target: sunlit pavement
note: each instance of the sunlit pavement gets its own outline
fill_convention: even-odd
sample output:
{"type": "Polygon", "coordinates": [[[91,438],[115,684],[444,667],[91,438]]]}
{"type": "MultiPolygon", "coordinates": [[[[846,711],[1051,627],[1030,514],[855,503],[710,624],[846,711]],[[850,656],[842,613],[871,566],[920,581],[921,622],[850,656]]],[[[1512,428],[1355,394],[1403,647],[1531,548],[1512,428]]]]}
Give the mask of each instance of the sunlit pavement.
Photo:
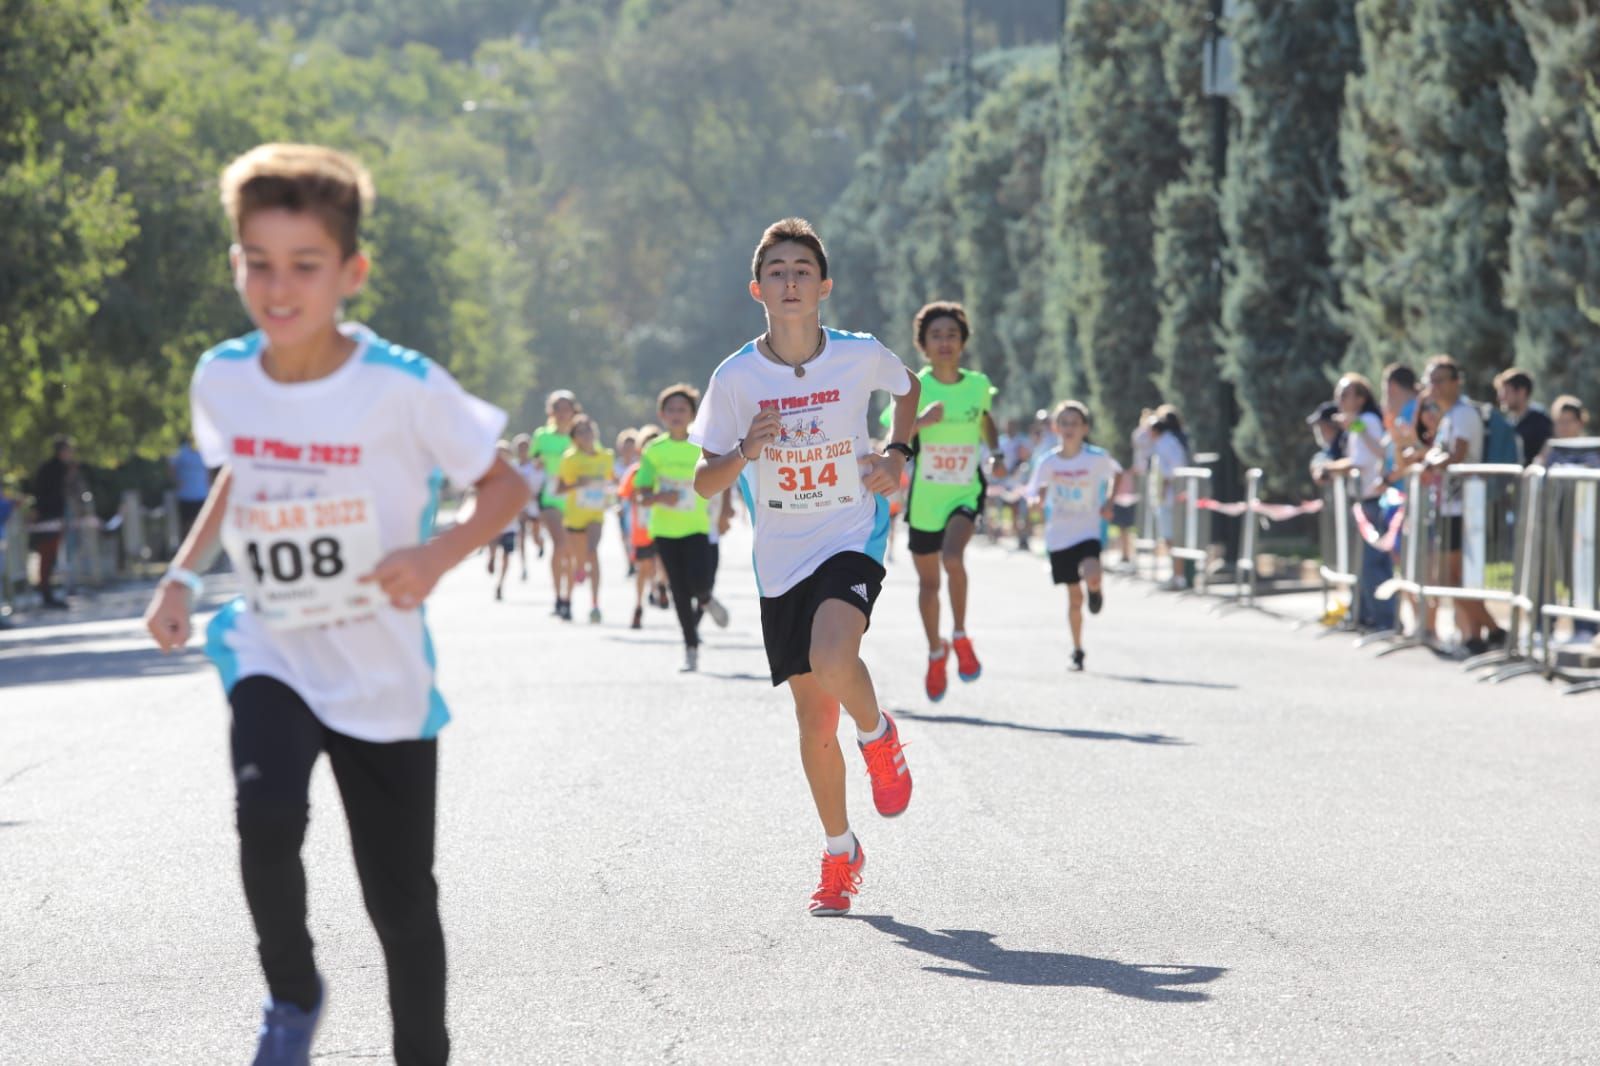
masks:
{"type": "MultiPolygon", "coordinates": [[[[451,574],[429,607],[454,721],[443,737],[440,877],[451,960],[451,1016],[458,1063],[1580,1060],[1600,1056],[1600,696],[1564,699],[1535,678],[1483,686],[1423,651],[1383,659],[1257,613],[1211,614],[1208,604],[1113,580],[1104,614],[1089,621],[1087,674],[1069,675],[1063,598],[1036,557],[975,548],[972,632],[985,672],[932,706],[922,696],[923,645],[904,540],[868,638],[867,658],[901,727],[917,788],[908,814],[890,823],[875,816],[853,751],[851,805],[871,862],[852,919],[807,917],[822,839],[799,768],[787,695],[767,684],[744,534],[724,545],[721,591],[734,623],[708,633],[699,676],[683,676],[672,614],[648,607],[644,631],[626,629],[633,598],[608,540],[602,626],[555,621],[541,571],[496,603],[480,557],[451,574]]],[[[199,652],[163,660],[128,613],[0,635],[0,1063],[214,1063],[248,1061],[262,988],[234,863],[225,703],[199,652]]],[[[314,935],[331,994],[317,1061],[384,1060],[388,1028],[381,957],[360,903],[338,800],[324,767],[316,779],[308,857],[314,935]]]]}

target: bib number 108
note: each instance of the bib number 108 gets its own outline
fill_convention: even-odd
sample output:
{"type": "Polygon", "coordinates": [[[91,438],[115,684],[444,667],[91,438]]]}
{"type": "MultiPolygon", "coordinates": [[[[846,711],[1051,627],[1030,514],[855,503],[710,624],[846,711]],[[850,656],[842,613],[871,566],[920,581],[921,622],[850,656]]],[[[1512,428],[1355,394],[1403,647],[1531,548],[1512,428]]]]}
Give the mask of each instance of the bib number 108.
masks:
{"type": "Polygon", "coordinates": [[[823,486],[836,487],[838,483],[838,476],[835,464],[830,462],[818,469],[811,466],[794,467],[782,466],[778,468],[778,488],[784,492],[812,492],[823,486]]]}
{"type": "MultiPolygon", "coordinates": [[[[264,582],[269,574],[274,581],[281,584],[293,584],[306,575],[307,561],[299,544],[291,540],[283,540],[263,545],[255,541],[247,542],[246,549],[248,562],[257,582],[264,582]]],[[[336,577],[344,572],[345,564],[341,554],[339,541],[332,537],[318,537],[308,543],[310,573],[315,577],[325,579],[336,577]]]]}

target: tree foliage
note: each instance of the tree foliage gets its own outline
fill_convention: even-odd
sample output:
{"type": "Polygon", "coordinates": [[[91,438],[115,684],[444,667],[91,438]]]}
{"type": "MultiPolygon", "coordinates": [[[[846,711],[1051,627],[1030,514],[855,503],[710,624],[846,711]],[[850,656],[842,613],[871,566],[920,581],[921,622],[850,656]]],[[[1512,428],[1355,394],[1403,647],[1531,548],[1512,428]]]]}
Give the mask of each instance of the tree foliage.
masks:
{"type": "Polygon", "coordinates": [[[1506,86],[1507,136],[1514,202],[1506,298],[1517,313],[1516,360],[1536,376],[1545,394],[1576,393],[1592,406],[1600,403],[1600,324],[1584,313],[1584,302],[1593,307],[1600,292],[1600,257],[1595,257],[1595,233],[1600,227],[1600,173],[1592,165],[1597,127],[1593,112],[1585,107],[1600,60],[1600,13],[1592,5],[1550,0],[1518,0],[1512,8],[1526,35],[1537,70],[1530,86],[1506,86]]]}
{"type": "Polygon", "coordinates": [[[1239,398],[1240,416],[1233,442],[1241,458],[1264,469],[1271,483],[1285,490],[1302,482],[1305,412],[1329,395],[1329,374],[1342,360],[1347,338],[1336,320],[1338,281],[1329,261],[1329,206],[1339,193],[1337,135],[1345,78],[1357,64],[1357,37],[1352,0],[1243,0],[1231,27],[1238,43],[1239,110],[1222,197],[1228,273],[1223,302],[1224,366],[1239,398]]]}
{"type": "Polygon", "coordinates": [[[1068,10],[1058,165],[1054,170],[1056,286],[1052,317],[1070,323],[1099,437],[1122,451],[1142,409],[1160,400],[1155,343],[1159,315],[1156,286],[1154,210],[1158,193],[1181,174],[1184,154],[1178,139],[1180,108],[1167,83],[1162,54],[1169,29],[1155,0],[1077,0],[1068,10]]]}

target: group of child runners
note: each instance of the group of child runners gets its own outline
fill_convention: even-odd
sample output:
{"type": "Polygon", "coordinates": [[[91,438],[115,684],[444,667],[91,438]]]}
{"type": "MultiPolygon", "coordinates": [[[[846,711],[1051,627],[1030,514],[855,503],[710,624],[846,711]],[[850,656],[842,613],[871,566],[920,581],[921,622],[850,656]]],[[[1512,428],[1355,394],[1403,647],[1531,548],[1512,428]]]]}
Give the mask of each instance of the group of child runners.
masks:
{"type": "MultiPolygon", "coordinates": [[[[658,395],[658,426],[623,470],[571,393],[552,393],[545,427],[505,442],[506,413],[464,391],[437,362],[341,318],[340,307],[363,286],[370,266],[357,237],[373,196],[369,175],[353,158],[325,147],[269,143],[239,157],[221,175],[221,197],[235,236],[229,253],[237,292],[256,329],[202,355],[190,386],[193,431],[206,465],[220,469],[209,498],[146,611],[146,626],[164,652],[186,646],[203,562],[220,542],[240,575],[244,593],[211,620],[204,641],[229,701],[240,869],[268,989],[255,1063],[305,1065],[329,993],[313,958],[302,857],[311,769],[326,751],[346,809],[356,867],[388,968],[395,1060],[403,1066],[446,1062],[445,957],[433,870],[438,734],[451,715],[434,684],[435,658],[424,605],[440,577],[473,551],[488,545],[501,582],[528,533],[549,562],[557,614],[571,621],[576,586],[589,584],[590,620],[599,622],[600,530],[620,489],[638,572],[659,563],[684,636],[686,670],[696,668],[701,614],[725,626],[728,612],[713,596],[716,533],[726,529],[735,488],[750,519],[763,640],[773,685],[787,686],[795,708],[803,770],[825,835],[818,884],[807,905],[813,916],[845,915],[860,887],[867,857],[846,810],[845,759],[837,738],[841,708],[850,720],[879,815],[893,818],[908,809],[913,785],[896,721],[882,708],[860,648],[882,587],[893,496],[908,484],[907,516],[928,652],[927,696],[944,696],[949,655],[964,682],[982,674],[967,624],[965,553],[983,504],[983,452],[996,444],[989,379],[961,364],[971,327],[959,304],[932,303],[916,317],[915,338],[929,365],[917,375],[872,335],[824,328],[819,313],[833,286],[824,245],[808,222],[789,218],[766,228],[753,254],[749,296],[763,307],[768,328],[720,363],[703,391],[677,383],[658,395]],[[445,482],[475,497],[447,530],[433,530],[445,482]],[[881,445],[867,440],[868,406],[877,391],[891,396],[881,445]],[[947,587],[954,630],[942,635],[940,579],[947,587]]],[[[1118,464],[1088,442],[1088,410],[1068,400],[1053,415],[1060,446],[1033,467],[1026,491],[1043,507],[1053,580],[1067,585],[1075,667],[1082,668],[1082,585],[1092,614],[1101,608],[1100,534],[1118,464]]],[[[635,624],[653,574],[638,584],[635,624]]]]}

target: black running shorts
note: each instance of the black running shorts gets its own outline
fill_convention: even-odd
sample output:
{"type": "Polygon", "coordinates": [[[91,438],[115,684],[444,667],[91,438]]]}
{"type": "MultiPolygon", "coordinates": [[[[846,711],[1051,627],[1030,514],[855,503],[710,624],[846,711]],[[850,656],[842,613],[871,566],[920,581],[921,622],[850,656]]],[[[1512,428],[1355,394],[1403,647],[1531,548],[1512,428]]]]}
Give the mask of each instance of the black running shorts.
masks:
{"type": "Polygon", "coordinates": [[[1076,584],[1081,581],[1080,566],[1086,560],[1092,558],[1098,560],[1102,550],[1101,540],[1091,539],[1073,545],[1065,549],[1049,552],[1053,580],[1054,584],[1076,584]]]}
{"type": "Polygon", "coordinates": [[[780,596],[760,598],[761,618],[764,642],[774,687],[780,685],[791,677],[812,671],[809,656],[813,620],[822,603],[836,598],[857,607],[867,617],[869,626],[873,606],[880,593],[885,569],[869,556],[859,552],[843,552],[827,559],[809,576],[780,596]]]}

